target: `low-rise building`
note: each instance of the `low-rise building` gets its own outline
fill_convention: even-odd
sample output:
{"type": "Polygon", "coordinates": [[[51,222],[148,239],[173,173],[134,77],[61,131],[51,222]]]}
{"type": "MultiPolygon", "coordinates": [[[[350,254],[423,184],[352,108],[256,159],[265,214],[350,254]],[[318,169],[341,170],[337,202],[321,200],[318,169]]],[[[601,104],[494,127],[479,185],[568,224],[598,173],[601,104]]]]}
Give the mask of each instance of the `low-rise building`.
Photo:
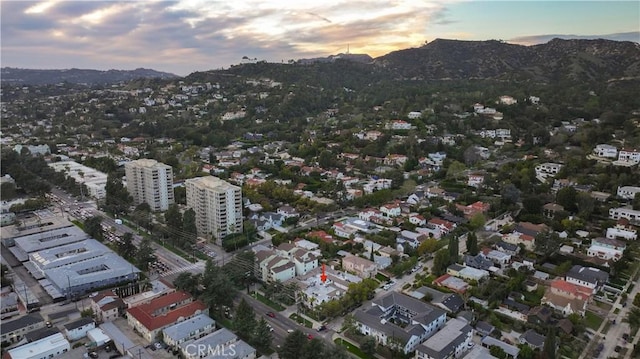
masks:
{"type": "Polygon", "coordinates": [[[97,321],[103,322],[112,321],[119,317],[126,307],[126,305],[120,297],[111,290],[106,290],[90,296],[91,302],[91,308],[97,321]]]}
{"type": "Polygon", "coordinates": [[[194,301],[190,295],[181,291],[177,291],[152,300],[148,303],[144,304],[128,309],[127,314],[128,324],[137,331],[148,341],[154,341],[159,334],[164,328],[182,320],[186,320],[200,314],[208,314],[208,309],[206,305],[198,300],[194,301]]]}
{"type": "Polygon", "coordinates": [[[633,198],[637,195],[636,194],[640,193],[640,187],[636,186],[619,186],[617,190],[617,196],[623,199],[630,200],[635,199],[633,198]]]}
{"type": "Polygon", "coordinates": [[[616,261],[622,258],[626,245],[624,242],[615,239],[603,238],[601,237],[592,239],[591,246],[587,250],[587,255],[591,257],[595,257],[606,260],[611,260],[616,261]]]}
{"type": "Polygon", "coordinates": [[[612,227],[608,228],[606,232],[606,238],[612,239],[621,238],[628,240],[637,240],[637,230],[634,228],[625,224],[619,223],[612,227]]]}
{"type": "Polygon", "coordinates": [[[358,283],[362,281],[361,277],[344,272],[337,271],[330,267],[325,267],[326,280],[322,282],[320,276],[322,272],[321,268],[317,268],[305,275],[294,278],[290,282],[296,283],[298,288],[297,298],[306,308],[314,308],[329,301],[342,298],[347,291],[351,283],[358,283]]]}
{"type": "Polygon", "coordinates": [[[180,350],[184,359],[220,359],[225,357],[239,359],[252,359],[256,358],[256,350],[240,339],[226,328],[222,328],[205,336],[198,339],[190,340],[185,342],[180,345],[180,350]]]}
{"type": "Polygon", "coordinates": [[[633,222],[640,223],[640,210],[635,210],[631,208],[627,207],[618,207],[609,209],[609,215],[611,219],[618,220],[623,218],[633,222]]]}
{"type": "Polygon", "coordinates": [[[459,358],[468,350],[473,346],[473,328],[464,320],[455,318],[448,321],[445,326],[423,343],[417,346],[416,350],[415,359],[438,359],[459,358]]]}
{"type": "Polygon", "coordinates": [[[175,349],[177,349],[186,341],[194,339],[198,339],[214,331],[216,327],[215,321],[205,314],[200,314],[191,318],[167,327],[162,330],[163,336],[163,341],[169,346],[175,349]]]}
{"type": "Polygon", "coordinates": [[[15,348],[8,350],[3,358],[10,359],[30,359],[55,358],[64,354],[71,350],[69,341],[60,333],[57,333],[52,335],[15,348]]]}
{"type": "Polygon", "coordinates": [[[405,353],[409,353],[444,326],[446,321],[446,315],[445,311],[403,294],[396,292],[392,292],[371,302],[371,307],[358,309],[354,314],[357,324],[358,331],[365,335],[373,336],[380,345],[392,345],[405,353]]]}
{"type": "Polygon", "coordinates": [[[0,324],[0,329],[1,341],[4,343],[15,343],[21,340],[24,336],[26,334],[45,327],[45,321],[39,313],[33,313],[8,321],[2,321],[0,324]]]}
{"type": "Polygon", "coordinates": [[[593,154],[598,157],[605,158],[616,159],[618,156],[618,151],[616,147],[611,145],[605,144],[599,144],[593,149],[593,154]]]}
{"type": "Polygon", "coordinates": [[[596,268],[590,267],[585,267],[578,265],[574,265],[569,271],[566,275],[566,281],[580,286],[584,286],[595,290],[596,291],[600,290],[604,284],[608,281],[609,277],[608,273],[602,270],[596,268]]]}
{"type": "Polygon", "coordinates": [[[377,267],[375,263],[367,259],[357,256],[352,255],[348,255],[342,258],[342,269],[349,272],[353,272],[361,278],[370,278],[374,277],[377,273],[377,267]]]}
{"type": "Polygon", "coordinates": [[[535,167],[535,173],[538,180],[542,182],[546,182],[548,178],[552,178],[562,169],[563,165],[556,163],[543,163],[535,167]]]}
{"type": "Polygon", "coordinates": [[[554,279],[546,290],[541,302],[542,304],[547,305],[566,316],[575,313],[582,315],[585,313],[588,302],[592,296],[593,290],[587,287],[568,282],[563,279],[554,279]]]}
{"type": "Polygon", "coordinates": [[[86,337],[88,331],[95,329],[95,322],[92,318],[84,317],[77,320],[71,322],[64,325],[66,335],[69,341],[74,341],[86,337]]]}
{"type": "Polygon", "coordinates": [[[524,333],[520,336],[519,341],[520,344],[525,344],[529,346],[535,350],[542,350],[546,337],[537,333],[534,329],[529,329],[524,333]]]}

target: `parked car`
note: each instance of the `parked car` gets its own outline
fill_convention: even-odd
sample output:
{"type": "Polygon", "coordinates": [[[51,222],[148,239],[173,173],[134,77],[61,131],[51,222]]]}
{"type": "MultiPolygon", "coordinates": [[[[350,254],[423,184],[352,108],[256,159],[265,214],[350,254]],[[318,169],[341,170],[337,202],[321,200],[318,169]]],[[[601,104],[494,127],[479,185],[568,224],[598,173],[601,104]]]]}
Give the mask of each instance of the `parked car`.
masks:
{"type": "Polygon", "coordinates": [[[275,313],[271,312],[267,312],[266,314],[268,317],[275,318],[275,313]]]}
{"type": "Polygon", "coordinates": [[[318,333],[319,332],[323,331],[327,329],[325,325],[321,325],[318,329],[318,333]]]}

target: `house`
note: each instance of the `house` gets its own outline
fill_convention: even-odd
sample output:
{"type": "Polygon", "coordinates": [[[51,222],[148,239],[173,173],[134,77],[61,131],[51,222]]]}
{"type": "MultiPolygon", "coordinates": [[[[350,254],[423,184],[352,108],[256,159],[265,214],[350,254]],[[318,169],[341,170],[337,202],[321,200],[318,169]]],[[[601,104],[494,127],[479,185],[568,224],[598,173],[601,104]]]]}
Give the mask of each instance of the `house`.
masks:
{"type": "Polygon", "coordinates": [[[529,310],[527,321],[529,323],[539,325],[547,325],[550,321],[552,316],[552,312],[550,308],[546,306],[537,306],[529,310]]]}
{"type": "Polygon", "coordinates": [[[478,321],[475,328],[477,333],[483,336],[488,336],[492,334],[495,330],[495,327],[488,323],[484,321],[478,321]]]}
{"type": "Polygon", "coordinates": [[[520,250],[520,248],[517,244],[507,243],[503,241],[498,241],[495,245],[496,250],[498,250],[511,255],[514,256],[518,254],[520,250]]]}
{"type": "Polygon", "coordinates": [[[607,228],[606,234],[606,238],[613,239],[618,238],[622,238],[628,240],[637,240],[637,230],[632,227],[627,225],[629,221],[622,219],[627,223],[618,223],[613,227],[607,228]]]}
{"type": "Polygon", "coordinates": [[[405,353],[409,353],[444,326],[446,321],[446,313],[441,309],[434,307],[419,300],[398,292],[391,292],[383,297],[373,300],[370,307],[357,309],[354,314],[358,331],[364,335],[369,335],[375,338],[380,345],[393,345],[405,353]]]}
{"type": "Polygon", "coordinates": [[[417,248],[420,244],[420,243],[428,238],[424,233],[414,232],[406,230],[402,230],[396,238],[396,243],[403,246],[409,245],[413,248],[417,248]]]}
{"type": "Polygon", "coordinates": [[[460,358],[468,350],[473,346],[473,329],[466,320],[454,318],[448,321],[438,332],[416,347],[415,359],[435,359],[460,358]]]}
{"type": "Polygon", "coordinates": [[[502,235],[502,241],[509,244],[518,245],[522,244],[527,251],[533,251],[535,247],[535,238],[532,236],[524,234],[514,231],[514,232],[502,235]]]}
{"type": "Polygon", "coordinates": [[[352,255],[348,255],[342,258],[342,269],[349,272],[353,272],[361,278],[365,279],[374,277],[377,272],[377,267],[375,263],[367,259],[357,256],[352,255]]]}
{"type": "Polygon", "coordinates": [[[464,265],[470,267],[483,270],[488,270],[493,266],[493,262],[489,260],[481,254],[477,254],[476,256],[464,255],[464,265]]]}
{"type": "Polygon", "coordinates": [[[396,130],[408,130],[412,129],[412,125],[409,123],[403,120],[394,120],[389,123],[386,126],[387,129],[396,130]]]}
{"type": "Polygon", "coordinates": [[[451,293],[449,294],[445,294],[436,299],[435,297],[432,301],[432,304],[450,313],[458,313],[462,309],[464,305],[464,301],[461,296],[455,293],[451,293]]]}
{"type": "Polygon", "coordinates": [[[535,174],[537,179],[541,182],[546,182],[548,178],[554,177],[562,169],[563,165],[556,163],[543,163],[535,167],[535,174]]]}
{"type": "Polygon", "coordinates": [[[77,320],[71,322],[64,325],[64,331],[69,341],[74,341],[86,337],[88,331],[94,329],[95,329],[95,322],[92,318],[84,317],[77,320]]]}
{"type": "Polygon", "coordinates": [[[552,219],[558,214],[565,211],[564,207],[558,204],[554,203],[548,203],[543,206],[542,211],[543,215],[548,218],[552,219]]]}
{"type": "Polygon", "coordinates": [[[456,224],[455,224],[451,222],[440,218],[435,217],[430,219],[427,223],[430,227],[439,229],[443,234],[446,234],[456,228],[456,224]]]}
{"type": "Polygon", "coordinates": [[[0,319],[5,320],[15,315],[20,315],[19,308],[19,304],[18,295],[14,292],[10,292],[1,296],[0,305],[0,319]]]}
{"type": "Polygon", "coordinates": [[[587,250],[587,255],[591,257],[595,257],[606,260],[611,260],[616,261],[622,258],[624,251],[626,248],[626,244],[619,240],[599,237],[601,238],[593,238],[591,245],[587,250]]]}
{"type": "Polygon", "coordinates": [[[223,358],[246,359],[255,359],[257,354],[255,349],[239,338],[225,327],[214,332],[208,334],[203,337],[186,341],[180,345],[180,351],[184,359],[196,359],[207,358],[216,359],[223,358]]]}
{"type": "Polygon", "coordinates": [[[469,288],[469,284],[463,280],[454,276],[448,274],[444,274],[433,281],[433,284],[447,288],[457,293],[464,293],[469,288]]]}
{"type": "Polygon", "coordinates": [[[496,346],[500,348],[507,354],[507,358],[513,359],[517,358],[520,350],[519,348],[515,346],[494,338],[490,336],[484,336],[481,341],[481,345],[486,348],[489,348],[493,346],[496,346]]]}
{"type": "Polygon", "coordinates": [[[629,162],[635,164],[640,163],[640,151],[636,149],[632,149],[624,148],[619,151],[618,156],[618,161],[623,162],[629,162]]]}
{"type": "Polygon", "coordinates": [[[617,190],[617,196],[623,199],[630,200],[635,199],[633,198],[637,195],[636,194],[640,193],[640,187],[636,186],[619,186],[617,190]]]}
{"type": "Polygon", "coordinates": [[[9,321],[3,320],[0,324],[0,328],[1,342],[13,344],[20,341],[24,336],[26,334],[45,327],[45,321],[39,313],[32,313],[9,321]]]}
{"type": "Polygon", "coordinates": [[[426,219],[422,216],[418,214],[411,214],[409,217],[409,222],[417,226],[422,226],[426,225],[426,219]]]}
{"type": "Polygon", "coordinates": [[[596,268],[590,267],[585,267],[578,265],[574,265],[569,271],[566,275],[566,281],[580,286],[584,286],[595,290],[596,291],[601,289],[603,285],[607,282],[609,278],[609,274],[602,270],[596,268]]]}
{"type": "Polygon", "coordinates": [[[601,158],[605,158],[616,159],[618,156],[618,151],[616,147],[611,145],[605,144],[599,144],[594,148],[593,153],[594,155],[601,158]]]}
{"type": "Polygon", "coordinates": [[[485,177],[484,174],[473,173],[469,173],[467,177],[467,186],[478,188],[481,187],[484,182],[485,177]]]}
{"type": "Polygon", "coordinates": [[[127,319],[130,326],[149,342],[154,341],[164,328],[169,326],[181,320],[186,320],[203,313],[208,315],[208,308],[204,303],[199,300],[195,300],[187,293],[181,291],[177,291],[172,293],[156,298],[147,303],[131,308],[127,310],[127,319]]]}
{"type": "Polygon", "coordinates": [[[97,321],[102,322],[112,321],[118,318],[124,310],[126,306],[123,300],[111,290],[106,290],[90,296],[91,302],[91,308],[97,321]]]}
{"type": "Polygon", "coordinates": [[[628,207],[619,207],[617,208],[613,208],[609,209],[609,215],[611,219],[618,220],[622,218],[626,219],[633,222],[640,222],[640,210],[634,210],[628,207]]]}
{"type": "Polygon", "coordinates": [[[3,358],[8,359],[30,359],[53,358],[63,355],[71,350],[69,341],[60,333],[56,333],[46,337],[23,345],[12,349],[7,350],[3,358]]]}
{"type": "Polygon", "coordinates": [[[418,119],[422,117],[422,113],[417,111],[412,111],[408,113],[407,117],[410,119],[418,119]]]}
{"type": "Polygon", "coordinates": [[[499,97],[499,103],[505,105],[512,105],[517,103],[517,100],[510,96],[509,96],[504,95],[499,97]]]}
{"type": "Polygon", "coordinates": [[[543,305],[547,305],[566,316],[573,313],[584,315],[588,302],[592,296],[593,290],[590,288],[574,284],[562,279],[554,279],[546,290],[541,302],[543,305]]]}
{"type": "Polygon", "coordinates": [[[478,214],[483,214],[489,211],[490,207],[490,204],[478,201],[469,205],[465,206],[456,203],[456,208],[462,212],[463,212],[465,218],[469,219],[478,214]]]}
{"type": "Polygon", "coordinates": [[[300,215],[296,210],[296,209],[290,206],[286,205],[279,207],[276,212],[278,214],[282,216],[286,219],[299,217],[300,215]]]}
{"type": "Polygon", "coordinates": [[[181,344],[189,340],[198,339],[214,331],[216,327],[215,321],[205,314],[199,314],[190,319],[182,321],[167,327],[162,330],[163,336],[163,341],[169,346],[175,349],[179,348],[181,344]]]}
{"type": "Polygon", "coordinates": [[[385,217],[392,218],[397,217],[401,215],[401,208],[399,204],[397,203],[389,203],[391,204],[386,204],[380,207],[380,211],[385,217]]]}
{"type": "Polygon", "coordinates": [[[532,328],[523,333],[518,340],[520,344],[526,344],[535,350],[542,350],[546,337],[537,333],[532,328]]]}
{"type": "Polygon", "coordinates": [[[503,252],[486,248],[481,252],[484,257],[489,260],[493,263],[503,268],[511,262],[511,255],[503,252]]]}
{"type": "Polygon", "coordinates": [[[447,269],[447,274],[466,280],[480,281],[485,278],[489,277],[489,272],[485,270],[473,268],[474,267],[463,266],[456,264],[451,264],[447,269]]]}

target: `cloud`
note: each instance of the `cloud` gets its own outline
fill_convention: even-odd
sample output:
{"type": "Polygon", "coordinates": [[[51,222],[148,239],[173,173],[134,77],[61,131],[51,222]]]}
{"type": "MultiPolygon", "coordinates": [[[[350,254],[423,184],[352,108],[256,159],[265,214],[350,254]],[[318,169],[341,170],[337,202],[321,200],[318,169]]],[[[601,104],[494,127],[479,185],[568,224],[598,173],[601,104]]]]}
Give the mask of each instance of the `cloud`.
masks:
{"type": "Polygon", "coordinates": [[[444,2],[404,0],[329,0],[313,3],[305,0],[284,4],[279,0],[240,0],[223,2],[206,0],[152,1],[48,1],[33,2],[0,1],[1,11],[2,62],[4,66],[64,68],[86,66],[96,68],[133,68],[144,66],[184,74],[197,70],[206,70],[238,63],[243,55],[271,61],[312,56],[324,56],[344,51],[349,44],[351,52],[365,52],[375,56],[400,48],[421,45],[427,38],[425,29],[432,24],[445,24],[450,22],[444,2]]]}
{"type": "Polygon", "coordinates": [[[545,43],[555,38],[566,39],[605,39],[617,41],[628,41],[640,43],[640,31],[633,32],[628,32],[600,35],[565,35],[561,34],[539,35],[527,36],[519,37],[507,40],[507,42],[524,45],[532,45],[545,43]]]}

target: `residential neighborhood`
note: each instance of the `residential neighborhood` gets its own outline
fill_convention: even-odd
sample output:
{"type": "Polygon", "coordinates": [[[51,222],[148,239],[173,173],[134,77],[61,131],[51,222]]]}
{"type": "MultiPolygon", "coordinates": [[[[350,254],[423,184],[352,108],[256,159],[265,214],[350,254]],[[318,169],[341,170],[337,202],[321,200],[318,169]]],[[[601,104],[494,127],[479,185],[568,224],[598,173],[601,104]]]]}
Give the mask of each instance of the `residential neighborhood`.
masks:
{"type": "Polygon", "coordinates": [[[637,231],[640,224],[640,111],[626,102],[615,109],[566,110],[544,87],[496,87],[460,92],[440,83],[427,91],[416,89],[416,103],[372,90],[376,95],[357,97],[344,85],[325,100],[312,101],[325,90],[275,76],[253,74],[241,65],[224,75],[204,73],[173,80],[132,82],[90,87],[67,84],[40,86],[2,86],[2,338],[3,358],[173,358],[317,358],[387,358],[443,359],[452,358],[630,358],[638,356],[640,309],[637,231]]]}

